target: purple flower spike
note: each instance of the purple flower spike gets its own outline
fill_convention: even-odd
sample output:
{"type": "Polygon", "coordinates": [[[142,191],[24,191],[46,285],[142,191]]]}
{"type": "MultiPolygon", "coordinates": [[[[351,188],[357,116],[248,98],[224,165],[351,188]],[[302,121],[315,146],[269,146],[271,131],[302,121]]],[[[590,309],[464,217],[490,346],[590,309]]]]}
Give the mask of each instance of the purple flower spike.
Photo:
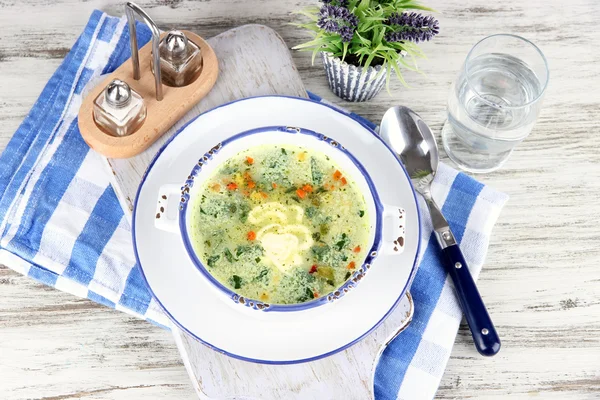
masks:
{"type": "Polygon", "coordinates": [[[338,33],[340,29],[338,22],[323,17],[319,20],[318,25],[319,27],[327,32],[332,33],[338,33]]]}
{"type": "Polygon", "coordinates": [[[348,26],[341,27],[339,32],[343,42],[349,42],[352,40],[354,33],[354,29],[348,26]]]}
{"type": "Polygon", "coordinates": [[[413,12],[409,14],[405,13],[401,14],[395,13],[390,16],[388,20],[384,21],[385,24],[399,28],[400,30],[386,34],[385,41],[392,42],[410,41],[417,42],[428,41],[439,33],[439,22],[431,16],[424,16],[417,13],[413,12]]]}
{"type": "Polygon", "coordinates": [[[318,27],[329,33],[339,33],[343,42],[349,42],[353,39],[354,32],[359,22],[358,17],[348,10],[348,9],[341,6],[329,5],[324,5],[319,12],[319,18],[317,22],[318,27]]]}

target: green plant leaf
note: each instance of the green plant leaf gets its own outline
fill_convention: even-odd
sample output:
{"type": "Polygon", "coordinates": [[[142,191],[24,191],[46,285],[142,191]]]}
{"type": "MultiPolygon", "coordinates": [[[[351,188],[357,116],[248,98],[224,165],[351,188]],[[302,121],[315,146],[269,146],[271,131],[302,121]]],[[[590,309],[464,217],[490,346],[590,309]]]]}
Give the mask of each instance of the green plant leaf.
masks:
{"type": "Polygon", "coordinates": [[[314,32],[320,32],[321,30],[316,24],[312,23],[301,24],[297,23],[289,23],[289,25],[297,27],[308,30],[314,32]]]}
{"type": "Polygon", "coordinates": [[[302,15],[309,18],[311,20],[315,22],[318,21],[318,17],[317,13],[319,12],[319,8],[307,8],[305,9],[293,12],[293,14],[297,14],[302,15]]]}
{"type": "Polygon", "coordinates": [[[375,53],[372,53],[368,55],[367,59],[364,64],[364,69],[367,69],[370,65],[375,56],[375,53]]]}
{"type": "Polygon", "coordinates": [[[381,29],[377,34],[377,43],[381,44],[383,42],[385,35],[386,31],[385,29],[381,29]]]}
{"type": "Polygon", "coordinates": [[[326,38],[319,38],[293,47],[294,50],[298,50],[317,46],[321,46],[328,43],[328,39],[326,38]]]}
{"type": "Polygon", "coordinates": [[[414,65],[410,65],[403,57],[399,57],[397,61],[403,65],[406,68],[417,73],[422,74],[423,74],[423,72],[419,70],[415,62],[414,65]]]}
{"type": "Polygon", "coordinates": [[[392,68],[388,60],[387,64],[386,73],[386,89],[389,94],[390,92],[390,85],[391,68],[392,68]]]}
{"type": "Polygon", "coordinates": [[[370,4],[370,0],[360,0],[360,1],[356,7],[356,12],[362,14],[366,11],[370,4]]]}
{"type": "Polygon", "coordinates": [[[312,55],[312,59],[311,62],[313,66],[315,61],[316,56],[319,52],[320,50],[317,48],[316,47],[313,51],[312,55]]]}
{"type": "Polygon", "coordinates": [[[341,39],[341,38],[333,40],[332,39],[329,43],[329,46],[334,48],[336,50],[341,52],[343,48],[343,43],[341,39]]]}
{"type": "Polygon", "coordinates": [[[400,6],[400,7],[404,9],[414,9],[432,12],[437,12],[436,10],[428,7],[413,3],[414,2],[409,2],[407,3],[400,6]]]}
{"type": "Polygon", "coordinates": [[[387,17],[381,16],[369,16],[371,17],[367,17],[363,18],[363,21],[375,21],[375,22],[379,21],[383,21],[387,19],[387,17]]]}
{"type": "Polygon", "coordinates": [[[399,65],[396,63],[392,63],[392,67],[396,73],[396,75],[400,82],[406,87],[410,86],[406,83],[406,82],[402,75],[399,65]]]}
{"type": "Polygon", "coordinates": [[[371,45],[371,41],[368,39],[364,37],[357,31],[355,34],[364,45],[368,47],[371,45]]]}
{"type": "Polygon", "coordinates": [[[386,50],[388,51],[397,52],[397,50],[389,46],[382,44],[380,45],[379,45],[381,50],[386,50]]]}

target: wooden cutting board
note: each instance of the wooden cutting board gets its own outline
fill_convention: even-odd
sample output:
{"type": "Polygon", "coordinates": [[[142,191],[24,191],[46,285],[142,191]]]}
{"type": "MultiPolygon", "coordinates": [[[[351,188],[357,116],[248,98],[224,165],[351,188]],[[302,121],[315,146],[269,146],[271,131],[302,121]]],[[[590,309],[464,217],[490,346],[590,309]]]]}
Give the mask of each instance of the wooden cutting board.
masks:
{"type": "MultiPolygon", "coordinates": [[[[396,309],[376,331],[349,349],[327,358],[308,363],[281,366],[254,364],[234,359],[212,350],[175,326],[170,327],[193,385],[200,398],[254,398],[263,400],[278,399],[372,399],[372,374],[376,355],[387,338],[409,323],[412,316],[412,303],[406,296],[396,309]]],[[[301,97],[308,97],[287,46],[275,30],[259,25],[246,25],[227,31],[207,41],[215,49],[219,62],[219,77],[211,92],[164,135],[143,153],[128,159],[105,159],[112,185],[130,222],[137,188],[148,165],[161,146],[188,121],[201,113],[220,105],[237,99],[260,95],[276,94],[301,97]]]]}

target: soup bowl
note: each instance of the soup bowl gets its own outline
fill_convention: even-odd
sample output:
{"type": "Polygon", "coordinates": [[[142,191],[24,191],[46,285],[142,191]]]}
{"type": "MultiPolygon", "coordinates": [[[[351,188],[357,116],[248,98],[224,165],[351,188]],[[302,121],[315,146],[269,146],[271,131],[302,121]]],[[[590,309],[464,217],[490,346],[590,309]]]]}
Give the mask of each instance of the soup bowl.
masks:
{"type": "Polygon", "coordinates": [[[297,312],[332,303],[344,297],[364,278],[378,254],[397,255],[403,252],[405,229],[403,207],[383,204],[368,173],[359,161],[340,143],[319,133],[306,129],[291,127],[274,126],[259,128],[237,134],[213,146],[193,166],[185,182],[164,185],[159,188],[154,226],[160,229],[179,234],[189,258],[201,274],[211,285],[222,299],[250,310],[265,312],[297,312]],[[366,255],[353,271],[351,277],[335,290],[309,301],[293,304],[274,304],[242,296],[216,279],[195,251],[191,237],[191,223],[192,205],[204,182],[225,162],[241,152],[258,145],[298,146],[310,151],[320,152],[328,157],[344,171],[344,175],[349,177],[364,196],[369,229],[368,244],[366,255]]]}

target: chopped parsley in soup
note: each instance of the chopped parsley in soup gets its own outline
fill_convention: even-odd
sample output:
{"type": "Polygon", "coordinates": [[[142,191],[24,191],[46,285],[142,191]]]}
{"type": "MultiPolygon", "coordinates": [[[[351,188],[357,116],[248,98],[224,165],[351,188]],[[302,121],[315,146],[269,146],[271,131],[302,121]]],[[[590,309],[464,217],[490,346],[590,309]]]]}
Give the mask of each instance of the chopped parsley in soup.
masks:
{"type": "Polygon", "coordinates": [[[219,166],[197,191],[192,203],[189,229],[194,249],[206,269],[220,282],[242,296],[273,304],[290,304],[306,302],[326,294],[341,286],[363,262],[369,249],[370,223],[364,198],[357,185],[325,154],[295,146],[260,145],[239,153],[219,166]]]}

